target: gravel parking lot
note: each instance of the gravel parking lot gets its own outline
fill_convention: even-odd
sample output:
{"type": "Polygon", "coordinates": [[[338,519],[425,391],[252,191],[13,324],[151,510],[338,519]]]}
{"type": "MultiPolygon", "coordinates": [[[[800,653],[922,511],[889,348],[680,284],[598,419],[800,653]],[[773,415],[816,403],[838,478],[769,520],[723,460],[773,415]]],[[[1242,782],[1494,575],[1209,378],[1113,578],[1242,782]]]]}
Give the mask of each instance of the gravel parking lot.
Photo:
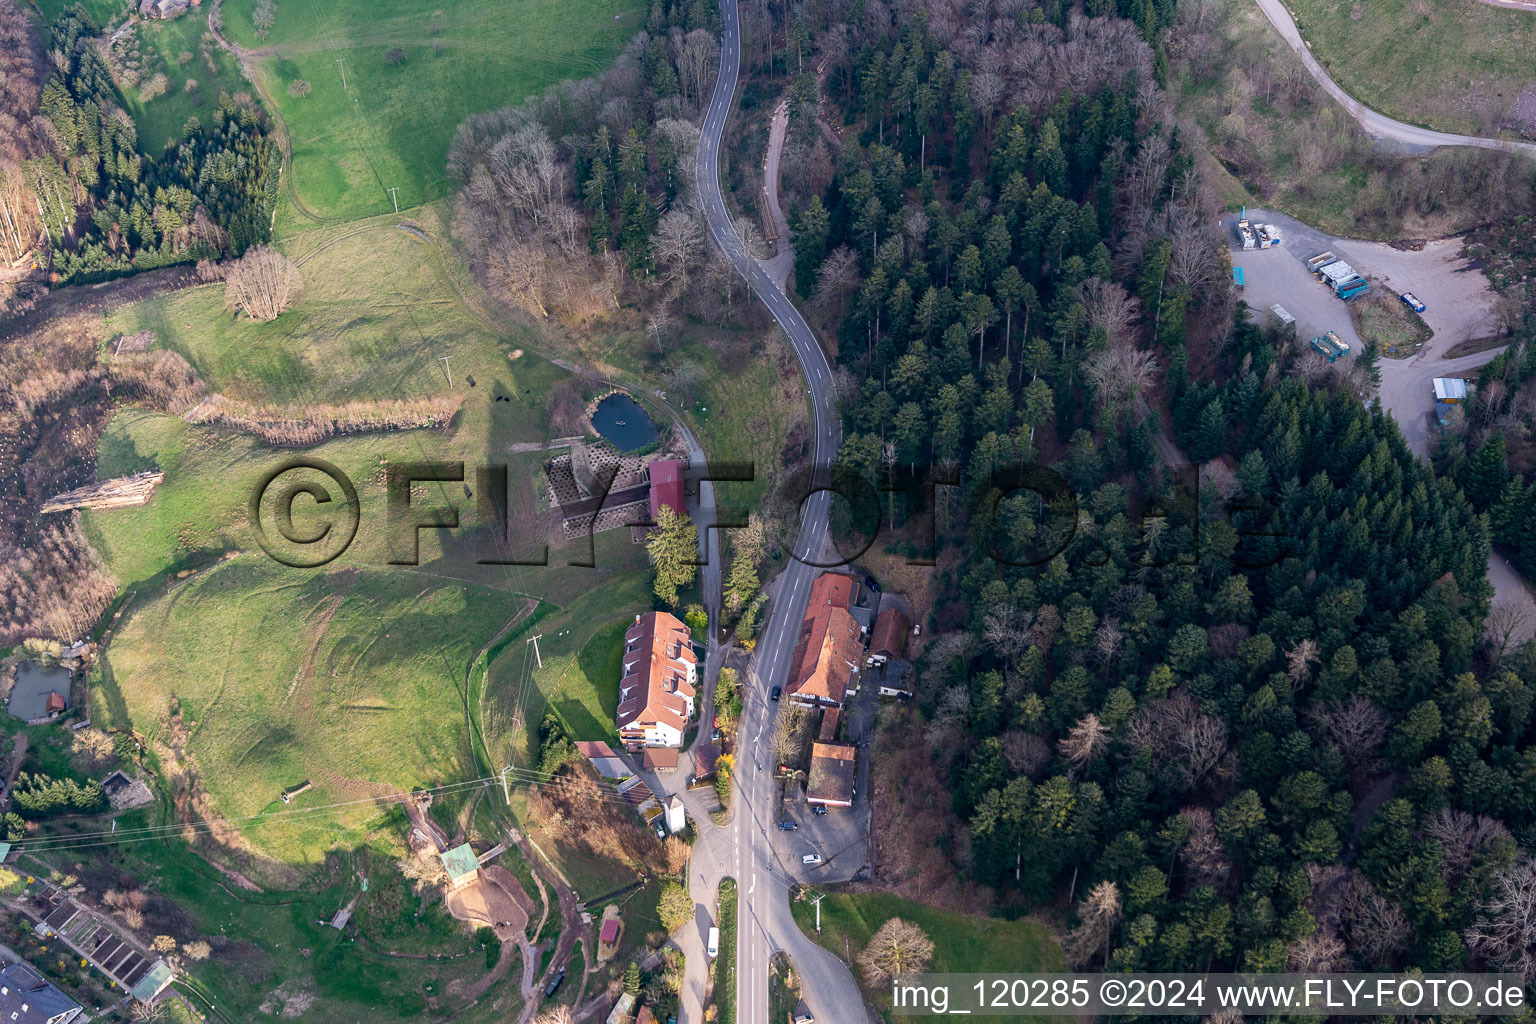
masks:
{"type": "MultiPolygon", "coordinates": [[[[1243,251],[1234,247],[1233,263],[1245,267],[1247,302],[1261,311],[1276,301],[1297,317],[1298,336],[1304,340],[1332,328],[1354,347],[1359,343],[1344,305],[1306,271],[1305,259],[1331,249],[1392,296],[1408,290],[1428,306],[1422,317],[1434,333],[1421,354],[1433,351],[1443,352],[1461,341],[1489,336],[1494,332],[1494,304],[1497,297],[1483,272],[1459,255],[1463,240],[1454,238],[1428,242],[1421,250],[1404,250],[1382,243],[1332,237],[1278,212],[1249,209],[1250,220],[1279,225],[1284,243],[1277,249],[1243,251]],[[1283,255],[1288,261],[1274,259],[1283,255]]],[[[1222,219],[1230,240],[1236,214],[1222,219]]]]}
{"type": "MultiPolygon", "coordinates": [[[[1300,250],[1293,248],[1293,238],[1283,235],[1284,245],[1266,250],[1240,250],[1234,241],[1233,264],[1244,269],[1245,283],[1242,296],[1251,308],[1253,317],[1262,324],[1277,323],[1269,307],[1276,302],[1296,318],[1296,335],[1304,344],[1309,339],[1332,329],[1351,346],[1351,358],[1358,352],[1362,343],[1355,330],[1346,304],[1312,276],[1296,252],[1305,251],[1308,256],[1323,250],[1300,250]]],[[[1236,216],[1223,221],[1231,239],[1230,228],[1236,216]]]]}

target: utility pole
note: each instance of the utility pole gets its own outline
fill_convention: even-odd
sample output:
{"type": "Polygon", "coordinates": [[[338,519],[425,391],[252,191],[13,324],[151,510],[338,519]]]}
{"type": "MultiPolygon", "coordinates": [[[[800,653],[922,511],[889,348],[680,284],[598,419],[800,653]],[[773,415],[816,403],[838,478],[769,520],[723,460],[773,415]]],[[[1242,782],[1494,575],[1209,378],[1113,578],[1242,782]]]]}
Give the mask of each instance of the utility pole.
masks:
{"type": "Polygon", "coordinates": [[[451,369],[449,361],[451,357],[445,356],[439,358],[445,365],[445,373],[449,386],[452,387],[451,369]]]}
{"type": "Polygon", "coordinates": [[[504,800],[510,808],[510,796],[507,779],[507,775],[510,770],[510,765],[505,765],[500,773],[501,777],[501,782],[504,793],[504,800]]]}
{"type": "Polygon", "coordinates": [[[395,214],[398,214],[398,203],[396,194],[397,190],[397,187],[392,187],[387,190],[390,192],[394,206],[394,210],[395,214]]]}
{"type": "Polygon", "coordinates": [[[538,669],[542,669],[542,663],[537,643],[537,640],[541,638],[543,634],[538,634],[529,639],[526,643],[532,643],[538,669]]]}
{"type": "Polygon", "coordinates": [[[347,87],[345,78],[344,63],[345,57],[335,59],[339,68],[344,91],[346,91],[347,87]]]}
{"type": "Polygon", "coordinates": [[[825,895],[818,893],[814,901],[816,916],[816,930],[819,935],[821,931],[820,916],[820,907],[821,901],[825,895]]]}

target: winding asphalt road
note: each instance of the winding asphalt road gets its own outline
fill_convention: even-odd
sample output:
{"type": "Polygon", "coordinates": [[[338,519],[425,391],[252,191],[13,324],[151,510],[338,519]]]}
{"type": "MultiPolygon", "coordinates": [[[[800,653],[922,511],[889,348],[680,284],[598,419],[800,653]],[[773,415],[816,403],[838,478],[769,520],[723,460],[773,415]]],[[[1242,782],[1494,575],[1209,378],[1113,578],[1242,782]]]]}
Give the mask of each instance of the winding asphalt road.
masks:
{"type": "MultiPolygon", "coordinates": [[[[804,997],[816,1019],[834,1024],[864,1019],[862,999],[850,972],[841,962],[802,934],[789,911],[788,884],[802,865],[783,863],[768,840],[768,830],[775,826],[770,737],[778,704],[767,699],[768,689],[785,681],[812,583],[819,570],[806,562],[827,562],[829,493],[818,490],[803,501],[800,532],[756,648],[740,725],[731,816],[726,826],[716,826],[703,818],[691,865],[690,890],[699,904],[699,927],[708,928],[716,885],[724,875],[738,880],[737,1019],[743,1024],[768,1024],[768,966],[773,952],[787,951],[800,976],[804,997]]],[[[703,121],[695,168],[698,191],[710,235],[787,335],[803,370],[813,425],[813,478],[822,486],[840,441],[840,422],[833,404],[831,367],[814,334],[781,289],[747,251],[733,225],[721,193],[719,152],[739,75],[741,44],[736,0],[721,0],[722,30],[720,72],[703,121]]],[[[688,956],[686,989],[695,994],[702,990],[702,957],[688,956]]],[[[683,999],[683,1024],[699,1024],[697,996],[683,999]]]]}
{"type": "Polygon", "coordinates": [[[1422,149],[1448,145],[1467,146],[1511,152],[1522,152],[1536,158],[1536,144],[1509,141],[1434,131],[1395,120],[1375,111],[1356,100],[1339,87],[1311,54],[1283,0],[1257,0],[1259,6],[1290,47],[1297,52],[1310,74],[1328,94],[1356,119],[1367,133],[1422,149]]]}

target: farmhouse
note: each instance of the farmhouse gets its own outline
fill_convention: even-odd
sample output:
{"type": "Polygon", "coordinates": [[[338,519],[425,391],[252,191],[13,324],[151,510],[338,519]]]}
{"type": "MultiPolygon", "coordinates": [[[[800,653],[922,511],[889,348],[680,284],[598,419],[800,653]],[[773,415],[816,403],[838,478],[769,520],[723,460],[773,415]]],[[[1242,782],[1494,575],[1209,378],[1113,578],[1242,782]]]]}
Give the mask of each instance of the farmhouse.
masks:
{"type": "Polygon", "coordinates": [[[652,612],[637,616],[635,623],[626,633],[616,719],[620,737],[629,750],[638,750],[644,747],[679,747],[682,743],[683,731],[694,710],[695,685],[697,678],[697,661],[688,627],[669,612],[652,612]]]}
{"type": "Polygon", "coordinates": [[[82,1012],[82,1008],[56,988],[31,966],[23,962],[14,962],[0,969],[0,1019],[25,1024],[67,1024],[82,1012]]]}
{"type": "Polygon", "coordinates": [[[798,644],[793,657],[788,692],[791,702],[808,706],[840,706],[862,656],[862,630],[849,611],[856,592],[857,582],[847,575],[827,572],[820,575],[812,585],[798,644]]]}
{"type": "Polygon", "coordinates": [[[817,742],[812,745],[812,758],[806,793],[808,804],[836,807],[851,807],[856,793],[856,750],[851,745],[817,742]]]}

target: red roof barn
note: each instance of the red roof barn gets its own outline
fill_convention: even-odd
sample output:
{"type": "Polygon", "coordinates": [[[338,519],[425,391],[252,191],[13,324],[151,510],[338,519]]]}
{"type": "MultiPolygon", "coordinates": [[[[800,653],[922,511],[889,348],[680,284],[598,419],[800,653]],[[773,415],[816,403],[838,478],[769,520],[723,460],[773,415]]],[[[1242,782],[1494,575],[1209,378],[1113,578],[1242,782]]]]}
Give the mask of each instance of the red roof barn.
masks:
{"type": "Polygon", "coordinates": [[[664,506],[670,508],[679,515],[686,513],[682,475],[684,464],[681,460],[656,460],[649,465],[650,481],[649,503],[652,522],[659,521],[659,509],[664,506]]]}

